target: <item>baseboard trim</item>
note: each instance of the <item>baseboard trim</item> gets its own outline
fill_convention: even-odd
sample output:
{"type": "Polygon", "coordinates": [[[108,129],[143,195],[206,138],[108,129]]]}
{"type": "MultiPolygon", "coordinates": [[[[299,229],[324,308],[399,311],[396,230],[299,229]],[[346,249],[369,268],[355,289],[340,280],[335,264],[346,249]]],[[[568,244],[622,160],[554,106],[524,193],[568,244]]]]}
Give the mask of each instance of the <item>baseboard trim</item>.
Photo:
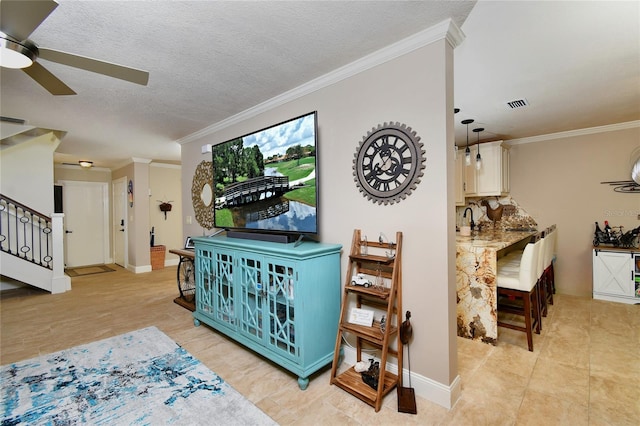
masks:
{"type": "MultiPolygon", "coordinates": [[[[411,387],[414,388],[415,394],[423,398],[448,409],[452,408],[461,396],[461,382],[459,374],[450,385],[446,385],[429,378],[413,372],[411,374],[411,387]]],[[[354,365],[356,361],[356,352],[354,348],[343,346],[344,350],[344,362],[350,365],[354,365]]],[[[409,377],[408,370],[403,368],[403,387],[409,387],[409,377]]],[[[387,363],[387,370],[394,374],[398,374],[398,369],[397,364],[387,363]]]]}

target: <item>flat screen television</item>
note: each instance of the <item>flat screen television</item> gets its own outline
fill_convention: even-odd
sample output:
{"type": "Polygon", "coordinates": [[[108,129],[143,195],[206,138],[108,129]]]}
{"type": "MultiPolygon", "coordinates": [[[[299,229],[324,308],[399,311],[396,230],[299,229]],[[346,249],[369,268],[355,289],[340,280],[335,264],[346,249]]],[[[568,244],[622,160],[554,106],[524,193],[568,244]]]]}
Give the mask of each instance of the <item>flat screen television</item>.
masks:
{"type": "Polygon", "coordinates": [[[249,233],[280,234],[291,236],[318,235],[318,187],[317,183],[318,167],[316,151],[318,142],[317,121],[317,112],[314,111],[216,145],[212,147],[214,195],[214,227],[231,231],[245,231],[249,233]]]}

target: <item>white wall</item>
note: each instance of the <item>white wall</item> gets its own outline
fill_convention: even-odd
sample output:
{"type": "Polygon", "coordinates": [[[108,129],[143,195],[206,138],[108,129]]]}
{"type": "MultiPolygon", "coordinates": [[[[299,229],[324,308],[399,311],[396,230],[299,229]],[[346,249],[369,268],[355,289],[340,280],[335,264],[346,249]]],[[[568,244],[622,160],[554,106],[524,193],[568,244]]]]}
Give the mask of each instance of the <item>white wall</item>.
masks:
{"type": "MultiPolygon", "coordinates": [[[[454,197],[452,48],[446,40],[440,40],[405,55],[214,133],[182,146],[183,188],[189,187],[196,165],[203,160],[210,160],[209,154],[201,155],[201,145],[215,144],[313,110],[318,110],[319,132],[319,211],[322,241],[343,244],[342,270],[345,271],[353,229],[359,228],[372,238],[382,232],[389,237],[401,230],[404,234],[403,259],[403,308],[412,312],[414,339],[412,345],[412,371],[448,387],[457,376],[455,308],[455,244],[454,197]],[[396,205],[380,206],[369,201],[358,192],[352,176],[352,161],[358,145],[367,132],[377,125],[389,121],[397,121],[412,127],[422,139],[426,153],[426,170],[421,182],[411,196],[396,205]]],[[[194,216],[190,193],[184,192],[183,197],[184,216],[194,216]]],[[[204,232],[195,222],[184,226],[184,235],[200,235],[204,232]]]]}

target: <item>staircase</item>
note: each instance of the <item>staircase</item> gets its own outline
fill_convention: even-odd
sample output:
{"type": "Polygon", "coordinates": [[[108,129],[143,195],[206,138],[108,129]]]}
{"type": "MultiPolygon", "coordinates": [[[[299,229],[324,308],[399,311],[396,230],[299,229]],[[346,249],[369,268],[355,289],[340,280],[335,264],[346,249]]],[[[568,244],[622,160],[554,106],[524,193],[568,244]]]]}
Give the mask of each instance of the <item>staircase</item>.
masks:
{"type": "Polygon", "coordinates": [[[52,293],[60,293],[71,289],[70,278],[64,274],[64,261],[63,214],[54,214],[50,217],[40,213],[10,198],[0,194],[0,274],[29,285],[43,289],[52,293]]]}

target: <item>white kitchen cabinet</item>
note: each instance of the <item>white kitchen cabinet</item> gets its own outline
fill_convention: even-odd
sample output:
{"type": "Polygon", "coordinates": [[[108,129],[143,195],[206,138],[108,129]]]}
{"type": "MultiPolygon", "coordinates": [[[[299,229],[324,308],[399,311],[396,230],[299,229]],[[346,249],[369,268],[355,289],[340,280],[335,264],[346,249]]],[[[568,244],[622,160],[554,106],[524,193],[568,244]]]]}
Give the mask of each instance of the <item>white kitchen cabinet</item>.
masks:
{"type": "Polygon", "coordinates": [[[474,144],[471,148],[471,165],[467,166],[464,163],[464,149],[459,150],[459,157],[462,157],[462,163],[464,170],[462,176],[464,180],[463,185],[465,197],[473,197],[496,196],[506,195],[510,190],[509,176],[510,172],[509,157],[509,148],[504,145],[502,141],[496,141],[480,144],[480,152],[482,159],[482,165],[479,171],[475,168],[475,162],[478,146],[474,144]]]}
{"type": "Polygon", "coordinates": [[[464,171],[464,150],[459,149],[457,152],[455,164],[455,206],[465,206],[464,171]]]}
{"type": "Polygon", "coordinates": [[[612,249],[593,249],[593,298],[603,300],[613,301],[632,304],[640,303],[640,252],[636,252],[628,250],[611,248],[612,249]]]}

